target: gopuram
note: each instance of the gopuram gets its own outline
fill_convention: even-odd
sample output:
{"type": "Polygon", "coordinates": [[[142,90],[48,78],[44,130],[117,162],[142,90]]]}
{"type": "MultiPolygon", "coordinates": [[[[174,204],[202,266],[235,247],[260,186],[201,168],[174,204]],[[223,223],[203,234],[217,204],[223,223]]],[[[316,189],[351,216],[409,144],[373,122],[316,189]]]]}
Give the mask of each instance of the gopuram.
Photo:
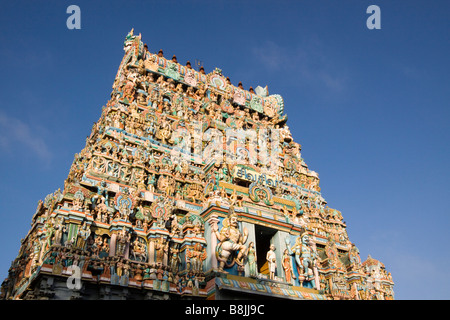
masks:
{"type": "Polygon", "coordinates": [[[80,153],[76,154],[63,187],[39,201],[28,233],[21,241],[21,247],[1,287],[1,299],[83,299],[198,299],[313,299],[317,300],[354,299],[358,300],[393,299],[393,279],[382,263],[370,257],[362,263],[357,246],[349,240],[341,212],[328,206],[320,191],[318,174],[308,168],[301,155],[301,145],[292,140],[281,95],[269,95],[267,86],[245,90],[240,82],[236,87],[218,68],[206,75],[203,67],[196,71],[190,63],[180,64],[175,56],[168,60],[161,49],[157,54],[151,53],[138,35],[131,30],[124,40],[124,56],[114,81],[111,96],[80,153]]]}

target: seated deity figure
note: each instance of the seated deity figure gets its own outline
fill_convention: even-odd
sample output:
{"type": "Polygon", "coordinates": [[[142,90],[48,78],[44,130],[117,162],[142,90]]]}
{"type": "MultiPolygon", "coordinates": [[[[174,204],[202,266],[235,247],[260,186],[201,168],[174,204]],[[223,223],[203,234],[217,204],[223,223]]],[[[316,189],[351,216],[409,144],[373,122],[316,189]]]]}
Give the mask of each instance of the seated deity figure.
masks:
{"type": "Polygon", "coordinates": [[[231,267],[236,263],[242,265],[246,256],[247,248],[245,245],[248,237],[248,231],[245,227],[243,233],[240,232],[238,224],[238,216],[234,211],[233,207],[230,207],[228,217],[224,219],[221,231],[219,232],[217,224],[212,228],[219,242],[216,248],[216,256],[219,262],[219,271],[223,271],[224,266],[231,267]],[[234,256],[237,252],[237,257],[234,256]]]}

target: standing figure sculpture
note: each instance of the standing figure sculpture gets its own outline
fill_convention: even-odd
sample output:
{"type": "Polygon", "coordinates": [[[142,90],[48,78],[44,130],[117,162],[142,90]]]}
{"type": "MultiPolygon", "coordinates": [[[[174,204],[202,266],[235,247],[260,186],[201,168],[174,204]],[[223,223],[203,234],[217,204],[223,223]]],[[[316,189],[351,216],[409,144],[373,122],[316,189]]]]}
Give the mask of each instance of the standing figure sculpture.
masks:
{"type": "Polygon", "coordinates": [[[310,239],[308,234],[302,234],[302,241],[301,252],[303,269],[304,275],[306,280],[311,280],[312,286],[315,287],[315,270],[317,259],[317,254],[310,243],[310,239]]]}
{"type": "Polygon", "coordinates": [[[353,242],[348,254],[350,262],[350,266],[352,270],[358,270],[361,266],[361,260],[359,255],[359,251],[353,242]]]}
{"type": "Polygon", "coordinates": [[[266,255],[266,259],[268,263],[269,275],[269,279],[273,280],[275,279],[276,265],[276,256],[275,252],[276,248],[274,244],[271,244],[270,246],[270,250],[268,251],[266,255]]]}
{"type": "Polygon", "coordinates": [[[61,245],[61,242],[64,232],[68,231],[64,223],[64,218],[61,217],[56,219],[58,220],[54,226],[55,233],[54,234],[54,240],[53,244],[60,245],[61,245]]]}
{"type": "Polygon", "coordinates": [[[283,255],[282,262],[282,266],[284,270],[285,274],[285,278],[286,282],[291,283],[292,279],[296,279],[293,269],[292,264],[291,257],[289,254],[289,250],[287,249],[285,249],[283,255]]]}
{"type": "Polygon", "coordinates": [[[196,243],[193,247],[187,249],[186,253],[187,259],[187,269],[193,272],[196,274],[203,271],[203,261],[206,259],[207,255],[206,251],[200,243],[196,243]]]}
{"type": "Polygon", "coordinates": [[[179,245],[175,245],[175,246],[171,248],[170,252],[171,252],[170,267],[171,273],[172,271],[174,275],[178,274],[178,270],[181,263],[181,259],[179,254],[180,250],[179,249],[179,245]]]}
{"type": "Polygon", "coordinates": [[[131,238],[131,234],[126,230],[125,225],[122,230],[120,232],[117,237],[117,245],[116,254],[120,257],[124,257],[126,252],[127,247],[129,244],[131,238]]]}
{"type": "Polygon", "coordinates": [[[258,274],[257,269],[257,263],[256,252],[254,242],[250,242],[249,245],[247,253],[247,259],[249,267],[249,276],[252,277],[257,277],[258,274]]]}
{"type": "Polygon", "coordinates": [[[308,271],[309,269],[313,269],[316,258],[316,254],[313,250],[309,242],[310,240],[308,235],[303,233],[302,238],[302,243],[301,250],[302,262],[304,274],[306,276],[308,275],[308,271]]]}
{"type": "Polygon", "coordinates": [[[297,237],[294,246],[291,248],[289,248],[289,243],[287,238],[286,241],[286,245],[288,250],[291,255],[294,255],[294,257],[297,267],[299,274],[301,273],[302,265],[300,257],[301,257],[301,245],[302,247],[301,241],[301,237],[297,237]]]}
{"type": "Polygon", "coordinates": [[[76,247],[80,249],[84,249],[87,240],[91,234],[91,231],[86,222],[84,222],[80,229],[78,231],[78,235],[76,245],[76,247]]]}
{"type": "Polygon", "coordinates": [[[318,257],[316,252],[311,245],[309,236],[307,233],[303,233],[302,235],[297,238],[295,243],[293,247],[289,248],[288,244],[288,239],[286,239],[287,248],[289,252],[289,254],[294,255],[295,261],[300,275],[304,277],[308,281],[312,281],[312,286],[315,287],[315,274],[314,269],[316,266],[317,259],[318,257]]]}
{"type": "Polygon", "coordinates": [[[219,262],[219,271],[223,272],[224,266],[231,267],[236,263],[242,266],[244,258],[246,257],[247,247],[245,246],[248,236],[248,231],[245,227],[242,234],[240,231],[238,224],[238,217],[234,212],[233,206],[229,208],[229,216],[223,220],[223,227],[219,233],[217,224],[213,226],[213,230],[219,242],[216,248],[216,256],[219,262]],[[237,252],[237,257],[234,256],[237,252]]]}

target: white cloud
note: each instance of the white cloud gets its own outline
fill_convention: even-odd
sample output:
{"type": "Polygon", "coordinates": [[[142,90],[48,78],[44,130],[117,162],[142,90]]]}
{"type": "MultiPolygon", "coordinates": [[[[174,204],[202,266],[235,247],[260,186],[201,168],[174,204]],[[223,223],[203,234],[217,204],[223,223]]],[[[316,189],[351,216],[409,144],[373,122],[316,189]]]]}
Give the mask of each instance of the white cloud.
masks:
{"type": "Polygon", "coordinates": [[[18,143],[34,153],[37,157],[46,162],[49,162],[52,156],[51,152],[50,152],[46,143],[42,137],[37,136],[32,127],[21,120],[7,115],[1,112],[0,113],[0,147],[4,149],[6,148],[10,148],[12,144],[18,143]]]}
{"type": "Polygon", "coordinates": [[[289,57],[286,50],[275,43],[271,41],[267,41],[266,43],[259,47],[253,48],[253,53],[262,63],[266,67],[270,69],[275,71],[283,67],[288,61],[289,57]]]}
{"type": "Polygon", "coordinates": [[[333,57],[316,41],[308,45],[299,45],[292,49],[283,47],[272,41],[268,41],[253,49],[253,54],[265,67],[271,71],[282,72],[288,75],[300,83],[310,85],[319,86],[327,91],[336,93],[344,90],[347,84],[347,76],[344,68],[334,61],[333,57]]]}

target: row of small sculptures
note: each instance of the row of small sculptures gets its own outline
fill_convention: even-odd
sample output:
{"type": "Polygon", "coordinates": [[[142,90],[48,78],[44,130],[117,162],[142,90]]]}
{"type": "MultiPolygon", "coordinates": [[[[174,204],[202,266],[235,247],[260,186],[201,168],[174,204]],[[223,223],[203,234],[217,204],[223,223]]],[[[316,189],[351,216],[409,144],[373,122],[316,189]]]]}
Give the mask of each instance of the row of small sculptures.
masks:
{"type": "Polygon", "coordinates": [[[220,121],[237,128],[248,128],[257,129],[260,125],[267,126],[283,125],[286,119],[280,117],[276,111],[270,112],[270,116],[262,114],[255,110],[235,104],[232,100],[231,93],[226,93],[219,94],[202,84],[195,88],[191,86],[182,84],[169,77],[151,72],[147,72],[142,69],[128,67],[124,68],[120,79],[116,79],[111,94],[113,101],[122,101],[130,105],[134,103],[142,107],[151,107],[160,113],[164,112],[171,115],[199,121],[206,119],[204,115],[214,120],[220,121]]]}
{"type": "Polygon", "coordinates": [[[205,276],[202,271],[189,270],[189,266],[185,272],[174,272],[173,265],[165,265],[160,262],[153,263],[141,262],[131,259],[116,256],[110,257],[108,256],[100,258],[83,250],[64,247],[52,246],[42,262],[47,265],[53,266],[53,270],[57,270],[57,266],[61,267],[60,272],[65,267],[78,266],[81,270],[81,274],[85,274],[89,272],[96,277],[110,279],[117,275],[119,281],[124,278],[127,279],[132,279],[136,281],[155,280],[165,280],[171,283],[175,283],[181,291],[183,287],[197,287],[204,282],[205,276]]]}
{"type": "MultiPolygon", "coordinates": [[[[92,169],[99,173],[108,175],[114,178],[118,178],[127,183],[139,184],[134,180],[144,179],[147,172],[157,172],[164,171],[172,175],[178,180],[205,181],[205,176],[203,172],[200,168],[191,166],[185,161],[173,162],[171,156],[164,153],[135,149],[133,153],[123,148],[117,147],[110,141],[106,140],[98,143],[92,153],[87,154],[87,159],[90,159],[87,169],[92,169]]],[[[301,187],[314,190],[318,188],[318,179],[301,174],[293,180],[289,178],[281,168],[278,173],[282,178],[283,181],[299,184],[301,187]]],[[[231,173],[229,169],[229,165],[225,163],[221,165],[221,169],[225,174],[221,176],[227,182],[231,182],[231,173]]],[[[154,173],[152,177],[148,177],[148,184],[154,186],[154,173]]]]}
{"type": "MultiPolygon", "coordinates": [[[[105,125],[109,125],[129,131],[141,133],[145,136],[149,134],[155,135],[165,142],[170,139],[170,132],[172,125],[171,121],[177,122],[177,118],[183,121],[188,130],[189,128],[188,122],[195,120],[205,123],[209,123],[211,118],[208,109],[220,111],[224,115],[230,113],[232,114],[237,113],[236,120],[237,123],[243,122],[242,125],[235,128],[254,129],[260,128],[260,125],[280,129],[283,144],[282,148],[283,152],[288,153],[287,148],[293,148],[288,145],[294,143],[288,127],[284,124],[275,126],[269,123],[267,116],[260,119],[260,113],[248,109],[237,111],[231,111],[226,108],[226,113],[221,109],[217,103],[217,99],[213,91],[208,97],[204,89],[197,89],[201,92],[202,100],[200,104],[202,106],[196,114],[200,114],[203,109],[205,112],[200,120],[185,114],[176,117],[177,112],[176,108],[180,105],[179,101],[173,103],[171,102],[177,94],[181,94],[181,83],[175,87],[175,84],[170,85],[166,97],[162,96],[163,89],[152,89],[154,93],[161,96],[150,101],[149,106],[141,107],[133,103],[128,106],[115,101],[109,102],[108,107],[115,107],[110,109],[111,115],[106,117],[105,121],[105,125]],[[166,108],[168,112],[161,115],[166,108]],[[166,132],[159,134],[155,134],[160,131],[166,132]],[[167,118],[165,114],[173,116],[167,118]],[[207,107],[212,105],[218,108],[207,107]]],[[[164,76],[161,75],[155,83],[156,87],[164,84],[164,76]]],[[[228,121],[232,119],[230,115],[227,119],[227,127],[235,127],[235,121],[228,121]]],[[[129,88],[134,89],[137,84],[133,82],[128,84],[129,88]]],[[[188,87],[191,89],[182,93],[185,95],[192,91],[192,87],[188,87]]],[[[299,151],[292,156],[300,158],[299,151]]],[[[151,84],[153,79],[153,75],[149,74],[151,84]]],[[[192,113],[192,109],[181,103],[183,105],[192,113]]],[[[146,84],[144,89],[152,87],[146,84]]],[[[175,81],[169,79],[170,84],[175,81]]],[[[129,72],[128,69],[124,72],[129,72]]]]}
{"type": "MultiPolygon", "coordinates": [[[[121,140],[121,136],[131,134],[143,138],[153,138],[165,144],[175,145],[181,143],[183,137],[179,137],[176,129],[181,128],[187,132],[192,137],[200,135],[205,128],[200,128],[184,119],[179,121],[175,121],[171,118],[163,116],[159,116],[145,117],[142,112],[139,118],[131,116],[129,111],[114,110],[113,108],[107,108],[104,113],[108,112],[104,118],[101,118],[98,125],[94,126],[93,132],[99,131],[103,127],[116,128],[124,131],[112,133],[118,141],[114,143],[109,142],[109,151],[113,156],[126,162],[137,161],[142,159],[135,159],[130,155],[130,151],[125,150],[126,144],[121,140]]],[[[306,184],[304,187],[317,190],[318,179],[310,176],[307,180],[305,175],[297,176],[293,173],[302,171],[301,166],[302,160],[300,156],[299,146],[292,141],[287,142],[282,142],[280,150],[284,156],[284,161],[291,165],[281,168],[276,174],[283,177],[284,182],[306,184]],[[290,163],[290,159],[296,160],[290,163]]],[[[271,151],[271,135],[267,135],[268,143],[268,155],[271,151]]],[[[141,157],[150,154],[147,150],[142,150],[138,153],[141,157]]],[[[227,148],[232,149],[233,140],[229,140],[227,148]]],[[[261,161],[257,161],[256,166],[262,167],[261,161]]],[[[100,146],[95,146],[96,150],[99,151],[100,146]]],[[[224,156],[230,156],[224,150],[224,156]]],[[[257,148],[253,145],[248,147],[257,148]]],[[[201,152],[198,156],[202,156],[201,152]]],[[[203,152],[203,150],[198,151],[203,152]]]]}
{"type": "MultiPolygon", "coordinates": [[[[95,132],[100,132],[107,126],[118,127],[124,129],[128,132],[132,132],[154,137],[163,142],[171,139],[171,132],[173,125],[171,122],[173,119],[164,116],[159,119],[155,116],[156,112],[145,113],[138,109],[137,105],[132,103],[124,109],[117,109],[113,110],[114,103],[110,101],[99,122],[94,127],[91,137],[96,137],[95,132]],[[154,116],[148,118],[149,113],[154,116]]],[[[110,143],[110,149],[108,150],[112,156],[118,158],[121,162],[137,164],[146,164],[147,160],[151,166],[151,159],[143,159],[142,156],[146,151],[136,152],[140,157],[137,157],[124,150],[125,143],[122,140],[115,143],[110,143]],[[120,145],[124,146],[121,149],[120,145]]],[[[318,179],[311,177],[306,178],[305,174],[295,177],[289,173],[289,169],[280,170],[278,173],[284,182],[297,183],[305,188],[316,190],[321,190],[318,186],[318,179]]],[[[299,152],[298,148],[293,148],[289,146],[292,141],[288,128],[285,125],[287,133],[284,141],[291,141],[288,143],[283,143],[284,153],[290,157],[299,157],[299,152]],[[297,151],[291,152],[296,149],[297,151]]],[[[122,170],[122,176],[126,177],[141,176],[143,172],[135,169],[136,173],[132,173],[130,169],[125,166],[121,166],[122,170]]],[[[103,163],[103,170],[108,167],[105,158],[97,157],[97,163],[101,168],[103,163]]],[[[120,170],[118,162],[110,162],[111,169],[119,175],[120,170]]],[[[99,141],[91,140],[91,145],[98,151],[100,151],[99,141]]],[[[168,100],[165,100],[165,104],[168,105],[168,100]]],[[[158,85],[162,83],[161,79],[158,85]]],[[[188,121],[183,124],[189,124],[188,121]]],[[[189,125],[185,126],[189,129],[189,125]]],[[[299,166],[295,169],[299,170],[299,166]]],[[[182,87],[178,86],[179,90],[182,87]]],[[[254,115],[254,120],[257,121],[254,115]]],[[[123,104],[117,103],[123,106],[123,104]]]]}
{"type": "Polygon", "coordinates": [[[16,261],[22,261],[23,270],[15,270],[27,278],[33,273],[41,262],[52,265],[59,264],[65,268],[75,264],[84,270],[99,272],[104,276],[108,276],[112,274],[123,275],[128,275],[136,280],[154,279],[153,274],[158,274],[158,280],[162,271],[169,276],[169,280],[179,279],[178,273],[182,271],[191,278],[203,278],[203,262],[206,258],[205,248],[199,243],[187,246],[185,250],[185,259],[183,263],[180,256],[180,245],[171,242],[169,238],[162,236],[152,239],[154,252],[149,251],[146,241],[128,231],[124,228],[117,234],[114,256],[110,256],[110,237],[106,235],[101,236],[93,233],[87,223],[80,226],[77,235],[71,239],[67,238],[68,227],[62,218],[51,218],[46,222],[45,234],[39,236],[35,233],[31,234],[27,242],[22,244],[21,251],[16,261]],[[153,259],[148,256],[154,254],[153,259]]]}
{"type": "MultiPolygon", "coordinates": [[[[144,185],[142,189],[160,193],[178,199],[187,200],[200,203],[204,200],[203,185],[201,181],[205,181],[204,175],[201,171],[191,172],[185,175],[186,168],[180,168],[180,170],[176,169],[175,171],[179,175],[161,174],[150,173],[145,181],[142,176],[139,185],[144,185]],[[192,182],[187,183],[180,181],[181,177],[192,182]]],[[[345,231],[340,223],[335,225],[334,220],[338,222],[342,220],[342,216],[338,211],[327,208],[323,209],[317,202],[302,200],[302,208],[304,220],[306,223],[314,222],[314,227],[323,236],[328,236],[330,233],[337,234],[336,240],[342,242],[347,239],[345,231]],[[308,217],[316,217],[321,219],[313,219],[308,221],[308,217]],[[325,219],[327,222],[321,221],[325,219]]],[[[112,199],[103,203],[99,203],[98,208],[97,219],[106,223],[111,221],[114,216],[110,209],[116,205],[112,199]]],[[[230,170],[225,170],[226,168],[217,167],[208,176],[213,176],[219,180],[224,180],[231,183],[232,179],[229,174],[230,170]]],[[[242,197],[234,192],[229,194],[221,187],[221,195],[229,200],[232,205],[241,205],[242,197]]],[[[162,161],[163,156],[157,157],[151,157],[152,163],[155,169],[155,163],[158,170],[160,165],[164,170],[169,171],[174,169],[175,165],[170,165],[166,162],[162,161]]],[[[91,164],[96,162],[92,160],[91,164]]],[[[286,214],[291,215],[288,211],[286,214]]],[[[136,178],[135,174],[132,178],[136,178]]],[[[93,166],[94,170],[97,167],[93,166]]],[[[280,210],[285,210],[285,207],[280,210]]]]}

